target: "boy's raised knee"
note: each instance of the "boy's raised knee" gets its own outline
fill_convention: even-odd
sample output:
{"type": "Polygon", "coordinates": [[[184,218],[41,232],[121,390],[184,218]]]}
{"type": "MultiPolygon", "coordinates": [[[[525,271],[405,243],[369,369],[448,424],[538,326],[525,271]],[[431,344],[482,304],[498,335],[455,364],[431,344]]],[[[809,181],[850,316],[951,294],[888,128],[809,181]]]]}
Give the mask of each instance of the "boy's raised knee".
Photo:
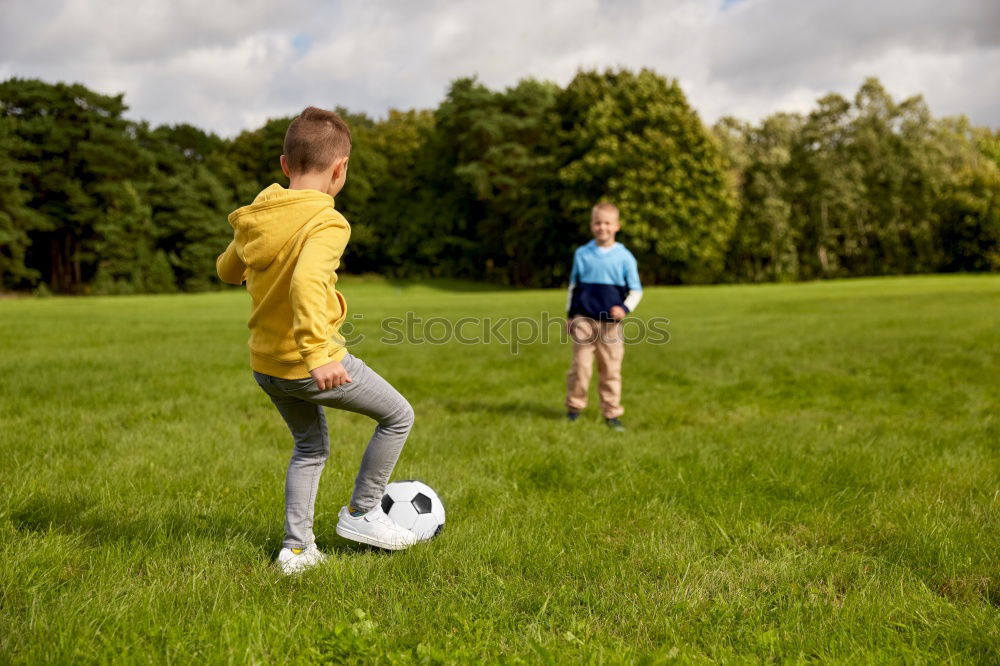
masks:
{"type": "Polygon", "coordinates": [[[404,426],[408,430],[412,429],[415,419],[415,414],[413,409],[409,402],[404,400],[404,406],[400,414],[400,425],[404,426]]]}
{"type": "Polygon", "coordinates": [[[400,431],[407,432],[412,428],[415,418],[414,412],[409,402],[404,399],[398,409],[380,425],[400,431]]]}

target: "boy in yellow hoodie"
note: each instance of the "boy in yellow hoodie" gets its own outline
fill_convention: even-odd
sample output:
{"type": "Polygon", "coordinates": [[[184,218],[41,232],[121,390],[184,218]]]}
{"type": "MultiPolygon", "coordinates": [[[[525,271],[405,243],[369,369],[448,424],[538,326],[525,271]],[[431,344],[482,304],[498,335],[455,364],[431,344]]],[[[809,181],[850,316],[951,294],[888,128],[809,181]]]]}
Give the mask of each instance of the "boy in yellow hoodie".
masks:
{"type": "Polygon", "coordinates": [[[336,272],[350,235],[350,224],[334,207],[334,198],[346,181],[351,145],[350,129],[336,113],[309,106],[291,123],[285,136],[281,168],[290,181],[288,189],[274,183],[261,192],[252,203],[233,212],[228,219],[234,230],[234,239],[216,261],[218,275],[225,282],[237,285],[245,282],[252,299],[249,347],[254,378],[284,418],[295,442],[285,481],[285,535],[277,563],[283,572],[292,574],[322,562],[326,557],[316,548],[312,527],[317,486],[330,450],[324,406],[362,413],[378,422],[364,454],[349,506],[341,508],[336,532],[345,538],[394,551],[416,543],[416,535],[394,523],[381,509],[380,499],[413,423],[413,410],[404,397],[362,361],[349,353],[338,330],[346,317],[346,301],[336,289],[336,272]]]}

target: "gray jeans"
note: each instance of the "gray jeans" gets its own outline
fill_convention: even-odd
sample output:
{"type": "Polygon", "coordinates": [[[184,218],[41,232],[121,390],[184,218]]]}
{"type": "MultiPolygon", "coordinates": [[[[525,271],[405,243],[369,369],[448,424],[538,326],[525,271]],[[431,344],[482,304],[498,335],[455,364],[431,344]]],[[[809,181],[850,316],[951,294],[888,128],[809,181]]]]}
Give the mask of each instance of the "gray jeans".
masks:
{"type": "Polygon", "coordinates": [[[286,475],[285,494],[285,510],[286,514],[284,547],[305,548],[314,542],[313,523],[315,501],[319,480],[330,450],[324,406],[363,414],[375,420],[377,424],[364,454],[351,499],[351,506],[367,511],[380,502],[386,485],[414,422],[413,410],[404,397],[360,359],[348,353],[341,361],[353,381],[325,391],[319,390],[313,379],[284,379],[254,372],[254,378],[271,399],[286,422],[294,439],[294,448],[286,475]]]}

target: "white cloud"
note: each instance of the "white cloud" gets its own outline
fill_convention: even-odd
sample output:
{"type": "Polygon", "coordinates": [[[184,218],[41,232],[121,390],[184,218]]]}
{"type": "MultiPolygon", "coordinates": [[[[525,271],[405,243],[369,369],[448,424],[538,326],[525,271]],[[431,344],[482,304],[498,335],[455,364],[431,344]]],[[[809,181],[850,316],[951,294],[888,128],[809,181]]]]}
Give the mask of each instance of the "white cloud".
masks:
{"type": "Polygon", "coordinates": [[[915,0],[871,3],[860,0],[801,2],[794,0],[758,0],[745,2],[718,16],[706,55],[713,81],[720,85],[706,107],[753,118],[775,109],[807,110],[817,96],[833,90],[851,97],[866,76],[878,76],[892,93],[900,97],[923,93],[937,114],[969,113],[976,122],[1000,125],[1000,69],[982,66],[996,58],[990,55],[1000,47],[1000,4],[986,0],[956,0],[946,3],[928,0],[915,0]]]}
{"type": "Polygon", "coordinates": [[[453,79],[476,74],[487,85],[503,88],[528,75],[565,84],[578,68],[649,67],[680,80],[692,103],[709,122],[726,113],[753,120],[776,110],[807,110],[820,95],[833,91],[852,96],[867,75],[879,76],[895,96],[923,93],[936,114],[966,113],[976,122],[1000,126],[1000,4],[992,0],[884,0],[875,4],[861,0],[672,0],[555,0],[545,3],[517,0],[500,3],[452,2],[448,0],[284,3],[255,0],[205,2],[201,0],[40,0],[6,4],[0,32],[0,74],[79,82],[106,93],[125,92],[131,115],[157,123],[186,121],[226,134],[257,126],[268,116],[293,114],[307,104],[340,105],[379,116],[391,107],[435,107],[453,79]]]}

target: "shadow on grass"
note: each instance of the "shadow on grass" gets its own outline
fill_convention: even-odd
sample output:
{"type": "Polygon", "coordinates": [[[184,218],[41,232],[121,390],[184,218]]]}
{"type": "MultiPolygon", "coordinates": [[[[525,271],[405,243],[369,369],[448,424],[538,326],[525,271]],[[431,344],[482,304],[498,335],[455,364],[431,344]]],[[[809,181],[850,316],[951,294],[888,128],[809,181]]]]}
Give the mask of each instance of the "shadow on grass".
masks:
{"type": "Polygon", "coordinates": [[[93,510],[96,504],[85,497],[76,496],[61,498],[36,498],[11,516],[15,529],[25,533],[39,533],[53,530],[79,536],[95,545],[116,541],[143,543],[178,541],[191,535],[219,540],[238,538],[259,541],[273,540],[271,531],[224,514],[220,515],[173,512],[154,517],[138,508],[132,508],[111,514],[93,510]]]}
{"type": "Polygon", "coordinates": [[[424,287],[440,291],[465,293],[463,292],[486,292],[509,291],[511,287],[502,285],[469,281],[454,279],[438,278],[422,280],[416,279],[398,279],[394,278],[385,280],[387,285],[400,289],[404,289],[415,287],[424,287]]]}
{"type": "MultiPolygon", "coordinates": [[[[317,547],[323,552],[329,555],[335,554],[368,554],[386,556],[394,555],[397,552],[357,542],[350,541],[335,535],[331,537],[318,537],[316,541],[317,547]]],[[[276,559],[280,547],[270,554],[276,559]]]]}
{"type": "Polygon", "coordinates": [[[499,415],[517,418],[530,417],[554,420],[564,420],[566,411],[564,407],[558,406],[514,401],[501,403],[480,401],[447,401],[444,407],[449,411],[455,413],[466,413],[473,412],[499,415]]]}
{"type": "Polygon", "coordinates": [[[366,285],[382,285],[402,290],[418,287],[422,287],[440,291],[453,292],[487,292],[508,291],[513,288],[505,285],[450,278],[394,278],[373,274],[347,274],[340,277],[343,283],[347,287],[366,285]]]}
{"type": "MultiPolygon", "coordinates": [[[[171,513],[160,520],[150,516],[140,514],[129,516],[119,514],[106,517],[92,511],[96,504],[83,496],[37,499],[10,516],[16,530],[22,534],[43,534],[53,532],[77,536],[93,548],[105,548],[112,544],[123,543],[132,547],[139,546],[176,545],[180,547],[188,545],[192,536],[221,543],[239,540],[255,545],[262,550],[269,561],[276,560],[281,549],[281,534],[279,530],[261,525],[248,525],[228,515],[171,513]]],[[[335,535],[332,530],[329,535],[322,534],[315,540],[318,547],[329,555],[371,554],[392,555],[391,551],[347,540],[335,535]]]]}
{"type": "MultiPolygon", "coordinates": [[[[172,512],[163,517],[124,512],[108,516],[92,510],[96,504],[84,497],[76,497],[36,499],[10,516],[15,529],[22,534],[42,534],[52,531],[77,536],[95,548],[123,542],[130,545],[184,544],[191,536],[218,542],[239,540],[258,545],[272,561],[276,558],[281,549],[281,533],[273,528],[248,522],[226,514],[195,514],[172,512]]],[[[327,553],[340,553],[389,552],[345,540],[335,535],[319,537],[317,544],[327,553]]]]}

